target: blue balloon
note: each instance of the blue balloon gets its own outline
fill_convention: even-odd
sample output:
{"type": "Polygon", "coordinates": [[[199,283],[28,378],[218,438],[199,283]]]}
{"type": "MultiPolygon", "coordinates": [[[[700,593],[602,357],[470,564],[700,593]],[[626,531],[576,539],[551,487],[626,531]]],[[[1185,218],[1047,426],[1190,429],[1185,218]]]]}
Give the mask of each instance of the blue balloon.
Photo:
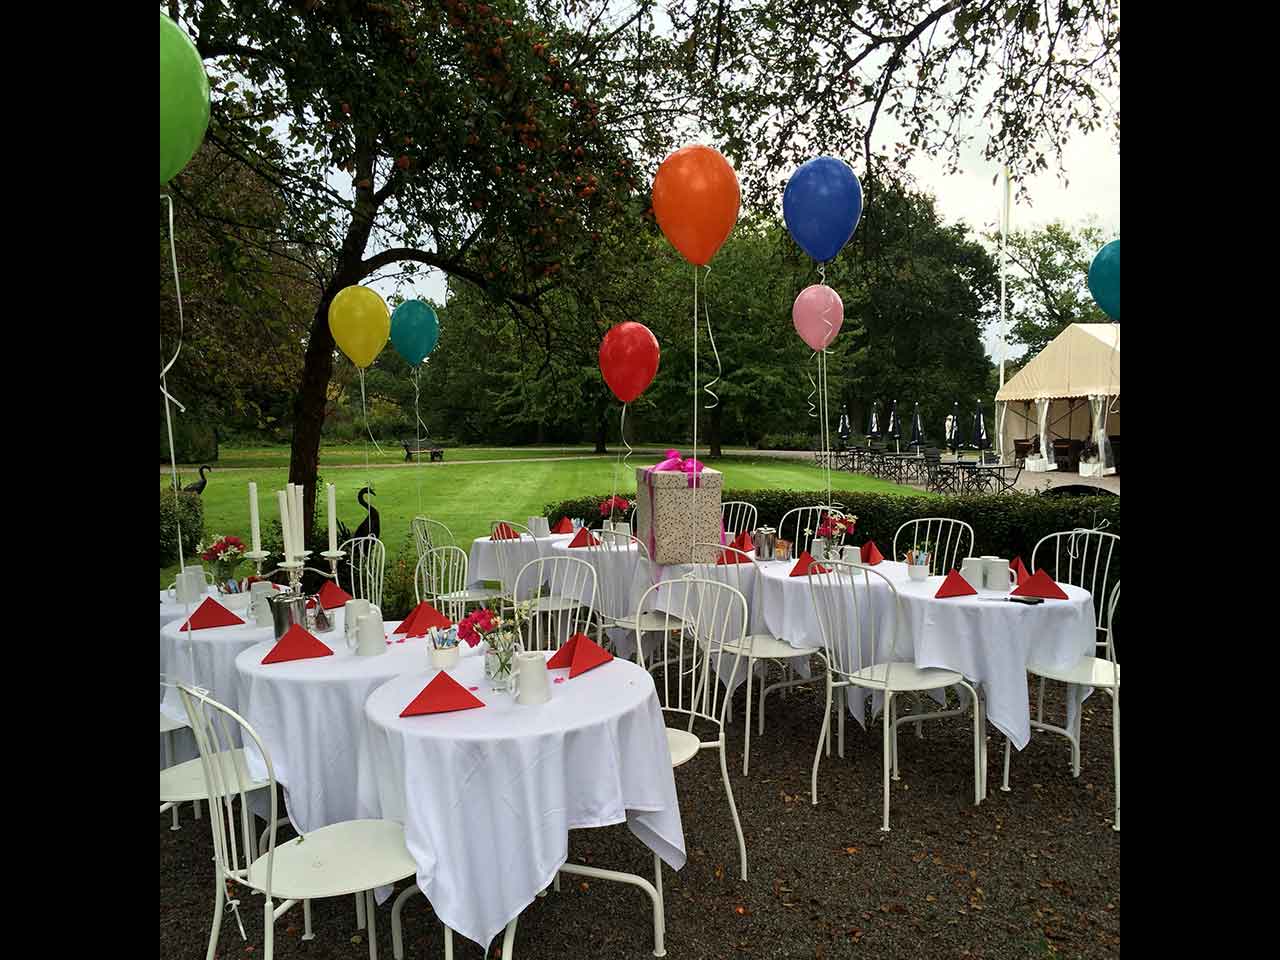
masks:
{"type": "Polygon", "coordinates": [[[793,238],[810,257],[822,264],[835,257],[852,236],[862,213],[862,189],[858,178],[846,163],[834,157],[820,156],[803,164],[791,176],[784,191],[783,208],[785,223],[793,238]]]}
{"type": "Polygon", "coordinates": [[[439,324],[437,316],[432,307],[420,300],[415,299],[402,302],[391,315],[390,338],[395,348],[410,365],[417,366],[431,353],[439,340],[439,324]]]}
{"type": "Polygon", "coordinates": [[[1089,268],[1088,277],[1088,287],[1098,306],[1113,320],[1120,321],[1120,240],[1116,239],[1103,247],[1095,256],[1089,268]]]}

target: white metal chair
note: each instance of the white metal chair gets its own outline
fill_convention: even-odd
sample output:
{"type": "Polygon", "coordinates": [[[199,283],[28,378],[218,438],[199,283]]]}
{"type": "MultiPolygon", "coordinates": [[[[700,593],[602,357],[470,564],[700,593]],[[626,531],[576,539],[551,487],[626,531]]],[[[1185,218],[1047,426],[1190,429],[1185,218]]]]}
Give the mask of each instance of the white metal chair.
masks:
{"type": "MultiPolygon", "coordinates": [[[[1105,657],[1084,656],[1075,665],[1065,668],[1048,667],[1034,664],[1028,668],[1030,673],[1041,678],[1103,689],[1111,695],[1113,704],[1113,758],[1115,782],[1115,814],[1113,830],[1120,831],[1120,665],[1117,658],[1112,627],[1115,612],[1119,604],[1120,586],[1117,581],[1111,589],[1106,614],[1105,657]]],[[[1071,744],[1073,777],[1079,778],[1081,767],[1081,708],[1077,713],[1073,731],[1036,720],[1031,721],[1032,728],[1059,734],[1067,738],[1071,744]]],[[[1011,748],[1010,740],[1006,737],[1002,791],[1008,791],[1011,748]]]]}
{"type": "Polygon", "coordinates": [[[629,536],[602,532],[596,538],[599,543],[583,548],[597,570],[597,600],[598,642],[603,646],[606,641],[605,631],[610,628],[619,628],[634,632],[638,625],[642,634],[659,630],[672,622],[664,614],[647,611],[633,611],[631,607],[632,588],[637,571],[650,569],[650,557],[646,546],[633,534],[629,536]]]}
{"type": "Polygon", "coordinates": [[[514,581],[522,566],[524,553],[516,546],[522,541],[509,539],[492,539],[501,524],[506,523],[519,535],[531,534],[527,526],[513,521],[499,521],[491,522],[491,539],[495,547],[500,587],[497,595],[503,605],[508,605],[515,600],[514,581]]]}
{"type": "Polygon", "coordinates": [[[588,632],[594,620],[597,594],[597,581],[595,568],[584,559],[568,556],[539,557],[525,564],[516,576],[513,586],[513,596],[520,596],[529,590],[529,616],[522,641],[526,650],[556,650],[575,634],[588,632]]]}
{"type": "Polygon", "coordinates": [[[466,552],[455,544],[431,548],[417,562],[414,573],[415,598],[417,602],[428,601],[447,617],[456,622],[465,616],[468,605],[486,603],[500,595],[498,591],[486,588],[468,588],[468,557],[466,552]]]}
{"type": "Polygon", "coordinates": [[[832,503],[793,508],[785,513],[779,523],[777,536],[792,543],[793,556],[798,557],[802,551],[810,548],[812,540],[821,524],[823,516],[832,510],[843,511],[842,504],[832,503]]]}
{"type": "Polygon", "coordinates": [[[346,562],[351,580],[350,594],[354,599],[367,599],[372,604],[381,608],[383,596],[386,551],[383,543],[378,537],[369,536],[346,540],[339,549],[346,552],[346,562]]]}
{"type": "Polygon", "coordinates": [[[214,914],[207,959],[215,958],[229,881],[264,894],[264,960],[273,958],[274,921],[302,900],[310,932],[309,900],[357,893],[365,897],[370,960],[377,960],[374,889],[415,875],[418,867],[406,847],[403,825],[387,820],[355,820],[336,823],[276,845],[277,794],[274,770],[268,751],[254,729],[241,716],[193,687],[178,685],[200,753],[200,769],[208,795],[219,799],[210,809],[217,878],[214,914]],[[270,825],[266,833],[266,852],[261,854],[252,830],[246,794],[264,786],[270,790],[270,825]],[[232,730],[236,730],[246,744],[252,742],[266,764],[267,780],[255,782],[248,774],[242,751],[229,752],[232,730]],[[273,898],[278,895],[286,898],[277,907],[273,898]],[[238,816],[232,804],[237,797],[240,801],[238,816]]]}
{"type": "MultiPolygon", "coordinates": [[[[827,561],[827,572],[809,574],[810,593],[823,638],[822,657],[826,667],[826,705],[812,770],[812,803],[817,804],[817,775],[825,741],[829,753],[830,720],[833,690],[854,686],[883,693],[883,831],[889,831],[890,777],[898,779],[897,731],[895,721],[895,697],[904,693],[916,693],[956,684],[970,691],[974,704],[974,775],[975,805],[980,803],[984,793],[982,786],[983,707],[974,689],[959,672],[937,668],[922,668],[897,660],[897,640],[902,631],[902,603],[892,580],[873,568],[847,562],[827,561]],[[885,643],[871,590],[889,590],[884,600],[892,604],[892,615],[886,618],[892,632],[885,643]]],[[[843,757],[844,696],[838,702],[840,751],[843,757]]]]}
{"type": "MultiPolygon", "coordinates": [[[[1104,616],[1107,610],[1108,592],[1118,581],[1119,535],[1097,530],[1079,529],[1048,534],[1037,542],[1032,551],[1030,573],[1043,568],[1057,582],[1089,589],[1095,607],[1096,629],[1095,645],[1104,651],[1110,636],[1109,626],[1104,626],[1104,616]],[[1112,576],[1113,559],[1118,571],[1112,576]]],[[[1038,690],[1036,720],[1043,723],[1043,709],[1045,678],[1041,677],[1038,690]]]]}
{"type": "Polygon", "coordinates": [[[963,559],[972,556],[975,540],[973,528],[967,522],[950,518],[931,517],[912,520],[902,524],[894,534],[892,560],[901,560],[908,549],[913,550],[926,543],[930,544],[929,575],[945,575],[952,569],[958,569],[963,559]]]}
{"type": "MultiPolygon", "coordinates": [[[[187,724],[171,719],[162,710],[159,717],[160,733],[165,739],[165,767],[161,774],[161,799],[160,813],[172,810],[172,821],[171,830],[176,831],[180,829],[179,818],[179,804],[186,801],[179,796],[187,792],[175,779],[186,779],[171,775],[170,782],[166,783],[164,773],[174,768],[173,759],[175,748],[173,735],[175,731],[187,728],[187,724]]],[[[200,800],[206,798],[202,795],[192,800],[194,817],[199,820],[201,813],[200,800]]]]}
{"type": "MultiPolygon", "coordinates": [[[[786,670],[785,660],[806,659],[814,652],[810,649],[799,649],[768,633],[750,633],[750,614],[752,601],[748,601],[748,622],[743,653],[748,659],[746,678],[747,687],[745,740],[743,762],[743,775],[748,776],[752,726],[752,687],[755,676],[754,671],[757,661],[763,660],[776,662],[786,670]]],[[[711,545],[731,557],[737,556],[743,560],[739,563],[728,563],[716,567],[717,573],[722,569],[726,581],[745,597],[754,596],[754,592],[744,588],[742,581],[742,568],[750,564],[759,577],[759,570],[752,555],[736,548],[711,545]]],[[[812,682],[817,678],[787,679],[766,687],[763,675],[760,679],[759,732],[763,736],[765,700],[768,692],[812,682]]],[[[725,652],[734,652],[733,644],[728,644],[725,652]]],[[[696,543],[695,548],[710,545],[696,543]]]]}
{"type": "Polygon", "coordinates": [[[456,539],[448,526],[442,522],[419,515],[411,520],[411,527],[414,537],[416,553],[419,559],[428,551],[437,547],[449,545],[456,545],[456,539]]]}
{"type": "Polygon", "coordinates": [[[754,504],[744,501],[724,501],[722,505],[722,525],[727,535],[737,534],[744,531],[753,533],[757,526],[757,509],[754,504]]]}
{"type": "MultiPolygon", "coordinates": [[[[662,630],[661,662],[655,665],[655,684],[664,716],[687,717],[679,726],[668,725],[666,731],[673,768],[683,765],[703,750],[718,750],[721,772],[739,846],[741,878],[747,880],[746,847],[728,773],[724,727],[725,713],[730,699],[717,677],[728,668],[731,682],[741,664],[748,610],[745,597],[737,590],[723,582],[690,576],[676,580],[664,580],[646,590],[637,606],[638,613],[650,605],[650,594],[660,590],[683,591],[682,601],[673,612],[660,614],[670,618],[670,629],[662,630]],[[715,736],[704,741],[693,729],[698,720],[714,724],[715,736]],[[674,642],[679,646],[674,657],[665,648],[674,642]]],[[[636,628],[637,663],[646,669],[641,632],[636,628]]],[[[661,893],[661,868],[658,862],[658,889],[661,893]]]]}

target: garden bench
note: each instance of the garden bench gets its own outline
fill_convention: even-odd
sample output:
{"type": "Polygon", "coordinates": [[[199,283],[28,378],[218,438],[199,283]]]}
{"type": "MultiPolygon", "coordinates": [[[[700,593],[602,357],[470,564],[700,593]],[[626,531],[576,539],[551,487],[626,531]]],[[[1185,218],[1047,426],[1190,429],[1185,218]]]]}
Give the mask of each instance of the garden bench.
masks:
{"type": "MultiPolygon", "coordinates": [[[[428,441],[423,441],[416,451],[419,458],[423,452],[428,452],[431,463],[444,460],[444,448],[428,441]]],[[[405,450],[405,462],[410,462],[413,458],[415,452],[414,447],[415,441],[411,440],[402,440],[401,443],[405,450]]]]}

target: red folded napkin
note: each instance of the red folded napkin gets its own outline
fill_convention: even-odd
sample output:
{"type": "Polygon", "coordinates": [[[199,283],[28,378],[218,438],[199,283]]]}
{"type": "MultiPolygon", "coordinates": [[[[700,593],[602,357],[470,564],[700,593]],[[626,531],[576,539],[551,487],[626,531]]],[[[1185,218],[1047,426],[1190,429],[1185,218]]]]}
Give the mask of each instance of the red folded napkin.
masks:
{"type": "Polygon", "coordinates": [[[446,672],[441,670],[407,706],[399,716],[404,717],[470,709],[485,706],[484,702],[473,695],[446,672]]]}
{"type": "Polygon", "coordinates": [[[548,661],[547,669],[558,669],[569,668],[571,679],[612,660],[614,656],[606,651],[584,634],[574,634],[548,661]]]}
{"type": "Polygon", "coordinates": [[[876,565],[883,561],[884,558],[873,541],[868,541],[862,545],[860,553],[860,562],[866,565],[876,565]]]}
{"type": "Polygon", "coordinates": [[[204,601],[183,625],[179,629],[180,631],[209,628],[244,624],[246,622],[211,597],[206,597],[204,601]]]}
{"type": "Polygon", "coordinates": [[[599,545],[599,540],[592,535],[585,526],[579,529],[578,533],[568,545],[569,547],[573,548],[599,545]]]}
{"type": "Polygon", "coordinates": [[[427,601],[421,601],[392,633],[394,634],[405,634],[415,637],[425,636],[429,627],[446,629],[452,625],[452,621],[443,615],[427,601]]]}
{"type": "Polygon", "coordinates": [[[745,552],[750,552],[754,550],[754,544],[748,532],[742,530],[730,545],[745,552]]]}
{"type": "Polygon", "coordinates": [[[491,536],[491,540],[500,540],[519,539],[520,535],[505,521],[500,523],[493,532],[491,536]]]}
{"type": "Polygon", "coordinates": [[[717,565],[728,565],[744,563],[750,563],[751,559],[743,553],[737,551],[743,549],[734,545],[737,549],[722,549],[720,552],[716,562],[717,565]]]}
{"type": "Polygon", "coordinates": [[[353,599],[351,595],[335,583],[328,580],[321,588],[318,595],[321,604],[324,609],[329,610],[344,606],[345,603],[353,599]]]}
{"type": "Polygon", "coordinates": [[[944,598],[973,595],[978,593],[953,567],[947,575],[943,583],[935,594],[935,598],[944,598]]]}
{"type": "Polygon", "coordinates": [[[806,576],[811,572],[823,573],[828,572],[826,568],[816,563],[813,557],[806,551],[803,550],[795,565],[790,573],[791,577],[806,576]]]}
{"type": "Polygon", "coordinates": [[[557,534],[566,534],[573,533],[573,528],[571,520],[565,516],[553,527],[551,528],[551,532],[557,534]]]}
{"type": "Polygon", "coordinates": [[[301,626],[294,623],[262,660],[262,664],[285,662],[333,655],[333,651],[301,626]]]}
{"type": "Polygon", "coordinates": [[[1013,569],[1017,577],[1016,584],[1020,587],[1025,583],[1030,576],[1019,555],[1010,564],[1011,569],[1013,569]]]}
{"type": "Polygon", "coordinates": [[[1065,593],[1047,573],[1043,568],[1030,575],[1025,583],[1020,583],[1011,595],[1065,600],[1069,599],[1065,593]]]}

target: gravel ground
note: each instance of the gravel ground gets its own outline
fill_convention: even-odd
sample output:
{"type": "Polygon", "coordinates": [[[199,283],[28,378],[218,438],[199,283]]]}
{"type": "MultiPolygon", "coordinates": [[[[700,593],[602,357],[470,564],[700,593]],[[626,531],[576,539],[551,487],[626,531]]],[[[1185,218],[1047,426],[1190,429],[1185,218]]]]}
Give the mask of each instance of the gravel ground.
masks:
{"type": "MultiPolygon", "coordinates": [[[[846,727],[846,759],[822,759],[817,807],[810,804],[809,777],[822,703],[808,688],[796,688],[787,699],[770,700],[765,735],[753,740],[751,776],[741,777],[742,721],[728,729],[729,768],[747,843],[749,880],[737,880],[736,843],[715,756],[707,752],[675,771],[689,861],[679,874],[664,869],[667,952],[671,958],[1001,958],[1113,956],[1120,952],[1120,835],[1111,829],[1113,802],[1110,698],[1100,691],[1087,701],[1083,718],[1083,767],[1079,780],[1071,778],[1066,739],[1040,732],[1012,762],[1010,794],[999,791],[1004,739],[989,727],[989,798],[978,808],[972,807],[971,722],[961,718],[928,721],[922,741],[905,725],[900,738],[901,780],[891,785],[891,833],[881,833],[881,736],[878,724],[866,733],[851,721],[846,727]]],[[[536,900],[521,916],[514,953],[522,960],[606,956],[614,960],[642,960],[653,955],[649,900],[632,887],[565,876],[561,891],[536,900]]],[[[205,956],[214,892],[211,840],[206,820],[194,821],[187,806],[178,832],[170,832],[168,814],[160,817],[160,956],[176,960],[205,956]]],[[[313,903],[314,940],[303,943],[300,905],[276,923],[276,957],[360,960],[368,955],[362,932],[356,929],[352,897],[313,903]]],[[[570,834],[570,861],[652,876],[652,856],[624,825],[570,834]]],[[[423,898],[413,898],[404,910],[407,958],[443,957],[443,931],[423,898]]],[[[242,941],[232,915],[223,920],[219,958],[262,956],[262,902],[241,892],[247,941],[242,941]]],[[[391,957],[390,903],[378,909],[379,955],[391,957]]],[[[1045,705],[1050,720],[1063,716],[1061,691],[1050,688],[1045,705]]],[[[479,946],[456,937],[458,960],[481,960],[479,946]]],[[[740,719],[744,690],[734,706],[740,719]]]]}

